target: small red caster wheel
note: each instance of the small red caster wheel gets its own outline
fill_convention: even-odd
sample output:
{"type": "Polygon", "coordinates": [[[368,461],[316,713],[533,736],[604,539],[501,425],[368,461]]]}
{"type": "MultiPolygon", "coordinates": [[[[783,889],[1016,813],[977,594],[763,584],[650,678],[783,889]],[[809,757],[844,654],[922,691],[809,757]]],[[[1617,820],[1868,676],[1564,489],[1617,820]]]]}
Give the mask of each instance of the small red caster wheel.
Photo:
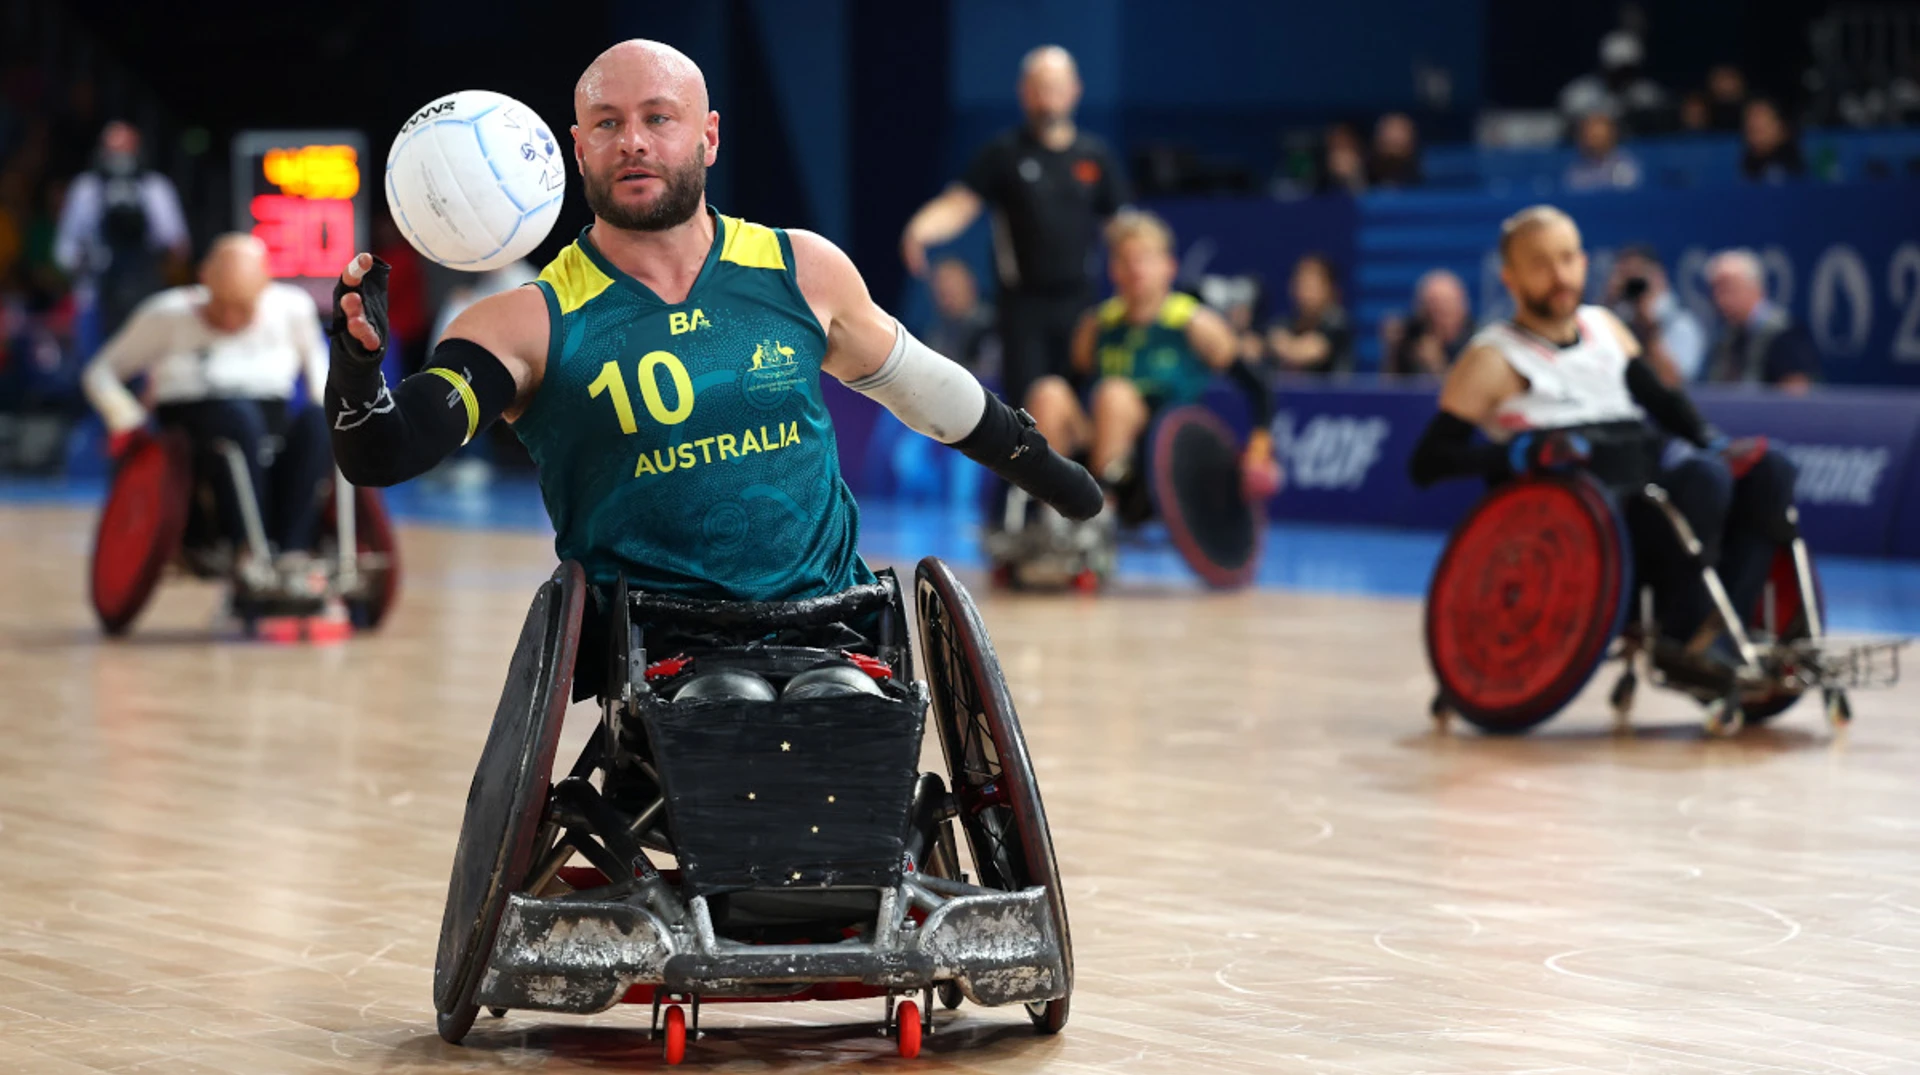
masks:
{"type": "Polygon", "coordinates": [[[899,1055],[904,1058],[911,1059],[919,1055],[922,1042],[922,1027],[918,1005],[912,1001],[902,1001],[897,1007],[895,1013],[896,1024],[895,1028],[899,1055]]]}
{"type": "Polygon", "coordinates": [[[684,1011],[678,1004],[666,1008],[664,1020],[664,1058],[667,1065],[679,1065],[685,1058],[687,1042],[687,1023],[684,1011]]]}

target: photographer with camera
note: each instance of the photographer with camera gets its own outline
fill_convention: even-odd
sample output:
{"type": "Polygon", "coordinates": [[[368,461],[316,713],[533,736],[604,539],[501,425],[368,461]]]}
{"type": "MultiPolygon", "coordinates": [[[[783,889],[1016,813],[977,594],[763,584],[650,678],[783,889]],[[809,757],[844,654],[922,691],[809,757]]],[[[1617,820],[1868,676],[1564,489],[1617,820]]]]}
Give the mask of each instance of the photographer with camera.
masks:
{"type": "Polygon", "coordinates": [[[1674,297],[1656,251],[1647,245],[1636,245],[1622,248],[1617,255],[1607,289],[1607,305],[1627,324],[1641,345],[1644,357],[1664,384],[1674,388],[1701,377],[1707,339],[1699,320],[1674,297]]]}

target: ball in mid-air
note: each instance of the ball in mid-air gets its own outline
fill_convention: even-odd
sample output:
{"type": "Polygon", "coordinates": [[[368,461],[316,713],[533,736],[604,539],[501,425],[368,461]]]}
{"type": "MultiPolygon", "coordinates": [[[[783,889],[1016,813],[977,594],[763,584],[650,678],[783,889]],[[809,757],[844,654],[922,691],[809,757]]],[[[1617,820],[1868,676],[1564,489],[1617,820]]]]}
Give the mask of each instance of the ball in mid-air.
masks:
{"type": "Polygon", "coordinates": [[[505,95],[483,90],[467,90],[441,97],[415,112],[396,136],[388,155],[384,187],[390,211],[401,233],[420,254],[444,266],[472,272],[487,271],[523,258],[546,238],[559,214],[566,185],[566,157],[551,128],[527,106],[505,95]]]}

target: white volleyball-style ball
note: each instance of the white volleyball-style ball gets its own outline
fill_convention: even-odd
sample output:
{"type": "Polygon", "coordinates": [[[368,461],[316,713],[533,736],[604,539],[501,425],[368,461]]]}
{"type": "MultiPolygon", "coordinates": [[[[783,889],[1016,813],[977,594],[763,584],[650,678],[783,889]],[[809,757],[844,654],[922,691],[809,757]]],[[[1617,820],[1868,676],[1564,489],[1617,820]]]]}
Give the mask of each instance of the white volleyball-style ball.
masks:
{"type": "Polygon", "coordinates": [[[523,103],[493,91],[467,90],[444,96],[419,109],[399,131],[388,154],[384,187],[389,208],[401,233],[420,254],[451,269],[486,272],[523,258],[546,238],[558,217],[566,186],[566,158],[551,128],[523,103]]]}

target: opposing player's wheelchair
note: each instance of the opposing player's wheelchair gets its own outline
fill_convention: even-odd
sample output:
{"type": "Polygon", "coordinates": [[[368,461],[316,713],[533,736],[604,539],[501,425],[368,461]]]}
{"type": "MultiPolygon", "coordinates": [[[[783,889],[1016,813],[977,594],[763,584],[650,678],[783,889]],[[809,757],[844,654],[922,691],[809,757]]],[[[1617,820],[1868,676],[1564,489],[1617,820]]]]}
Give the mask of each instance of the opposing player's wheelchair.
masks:
{"type": "Polygon", "coordinates": [[[226,475],[211,473],[197,463],[189,438],[180,430],[165,430],[132,446],[118,465],[97,526],[89,573],[91,603],[105,633],[123,635],[144,609],[163,576],[172,568],[199,579],[228,581],[232,586],[231,609],[250,633],[273,618],[310,616],[331,596],[342,598],[352,625],[366,630],[379,626],[397,599],[401,571],[393,527],[378,490],[352,487],[337,472],[321,514],[318,566],[327,574],[323,593],[289,593],[275,573],[259,506],[240,447],[221,440],[217,447],[226,475]],[[237,491],[249,557],[241,558],[220,527],[214,481],[229,481],[237,491]]]}
{"type": "Polygon", "coordinates": [[[1131,476],[1116,490],[1118,519],[1111,510],[1086,523],[1072,524],[1049,510],[1034,511],[1027,496],[1018,489],[1010,490],[1001,527],[986,534],[986,549],[996,582],[1014,588],[1074,588],[1087,593],[1098,589],[1115,572],[1120,528],[1132,529],[1156,518],[1163,522],[1173,546],[1204,583],[1216,589],[1237,589],[1250,584],[1257,570],[1268,524],[1263,504],[1248,501],[1241,484],[1241,443],[1218,416],[1201,405],[1182,405],[1158,414],[1137,446],[1131,476]]]}
{"type": "Polygon", "coordinates": [[[891,572],[846,592],[792,603],[703,602],[615,587],[591,594],[577,563],[565,562],[539,590],[528,613],[466,804],[437,954],[433,994],[441,1037],[459,1043],[483,1008],[595,1013],[622,1002],[648,1005],[669,1064],[682,1060],[705,1002],[881,999],[900,1054],[917,1055],[936,991],[946,1006],[1022,1004],[1041,1032],[1057,1032],[1067,1019],[1073,964],[1063,893],[1034,772],[999,664],[968,593],[940,560],[926,558],[914,575],[925,681],[916,679],[901,588],[891,572]],[[601,717],[577,761],[562,775],[553,767],[568,701],[597,696],[601,717]],[[946,760],[945,775],[918,770],[928,707],[946,760]],[[954,832],[956,820],[969,848],[974,876],[964,873],[954,832]]]}
{"type": "Polygon", "coordinates": [[[1803,539],[1777,546],[1763,592],[1752,608],[1736,610],[1715,570],[1700,561],[1701,545],[1685,518],[1656,483],[1620,497],[1585,472],[1515,479],[1490,491],[1454,529],[1431,579],[1425,611],[1426,649],[1439,686],[1430,711],[1443,728],[1455,714],[1486,732],[1521,733],[1551,718],[1578,694],[1606,659],[1618,659],[1624,666],[1609,696],[1618,728],[1627,727],[1643,666],[1652,683],[1684,692],[1704,704],[1703,725],[1711,735],[1729,735],[1779,716],[1813,689],[1822,692],[1827,718],[1838,728],[1851,720],[1850,688],[1891,685],[1899,677],[1899,641],[1836,648],[1826,639],[1824,601],[1803,539]],[[1661,635],[1652,590],[1637,582],[1627,512],[1645,512],[1669,526],[1739,655],[1733,663],[1711,659],[1661,635]]]}

